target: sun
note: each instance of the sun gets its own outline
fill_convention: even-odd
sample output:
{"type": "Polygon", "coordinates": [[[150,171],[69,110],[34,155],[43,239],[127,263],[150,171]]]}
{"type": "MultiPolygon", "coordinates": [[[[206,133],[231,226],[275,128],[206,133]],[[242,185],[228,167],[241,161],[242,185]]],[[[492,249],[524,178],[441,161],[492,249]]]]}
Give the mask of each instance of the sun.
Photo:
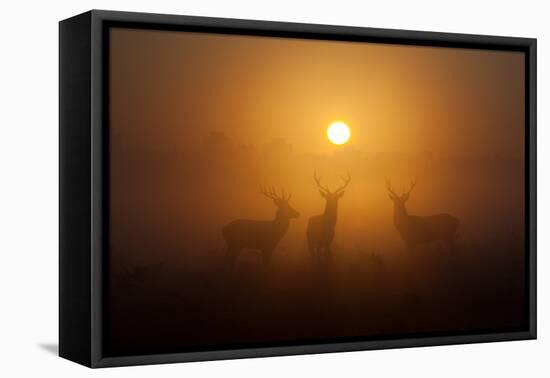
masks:
{"type": "Polygon", "coordinates": [[[330,142],[337,145],[341,145],[347,143],[349,139],[351,134],[350,129],[344,122],[338,121],[332,123],[327,130],[327,136],[330,142]]]}

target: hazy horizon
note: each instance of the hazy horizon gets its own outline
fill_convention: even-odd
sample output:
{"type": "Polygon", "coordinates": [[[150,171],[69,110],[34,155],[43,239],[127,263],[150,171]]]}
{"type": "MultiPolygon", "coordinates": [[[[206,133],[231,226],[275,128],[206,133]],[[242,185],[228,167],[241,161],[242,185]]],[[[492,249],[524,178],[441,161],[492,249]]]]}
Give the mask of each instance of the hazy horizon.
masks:
{"type": "Polygon", "coordinates": [[[123,137],[129,143],[171,146],[199,144],[206,131],[231,130],[231,137],[243,145],[268,143],[274,138],[284,138],[295,147],[297,153],[325,153],[340,149],[355,147],[374,152],[391,151],[414,153],[425,151],[450,154],[523,156],[524,138],[524,58],[521,52],[511,52],[332,41],[324,41],[163,31],[148,31],[116,28],[111,31],[112,60],[110,68],[118,73],[111,80],[111,126],[114,133],[127,124],[123,137]],[[325,128],[336,119],[346,122],[352,130],[352,136],[347,146],[336,146],[326,143],[325,128]]]}

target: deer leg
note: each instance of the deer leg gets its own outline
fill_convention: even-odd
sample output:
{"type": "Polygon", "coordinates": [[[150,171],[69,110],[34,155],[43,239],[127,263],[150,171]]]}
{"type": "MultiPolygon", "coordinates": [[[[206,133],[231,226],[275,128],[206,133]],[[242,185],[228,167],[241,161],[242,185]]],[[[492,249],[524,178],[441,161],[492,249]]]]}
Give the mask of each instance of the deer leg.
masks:
{"type": "Polygon", "coordinates": [[[332,252],[330,244],[325,247],[325,259],[327,264],[331,264],[332,260],[332,252]]]}
{"type": "Polygon", "coordinates": [[[456,249],[456,242],[455,238],[452,237],[444,241],[447,248],[449,252],[454,252],[456,249]]]}
{"type": "Polygon", "coordinates": [[[313,260],[315,260],[316,254],[316,248],[311,236],[308,233],[307,238],[307,243],[308,249],[313,260]]]}
{"type": "Polygon", "coordinates": [[[272,249],[268,250],[264,250],[263,253],[264,266],[268,266],[270,262],[272,257],[273,251],[272,249]]]}
{"type": "Polygon", "coordinates": [[[308,247],[311,255],[311,257],[314,261],[316,256],[316,251],[315,247],[310,244],[308,247]]]}
{"type": "Polygon", "coordinates": [[[229,247],[226,253],[224,260],[224,266],[231,265],[233,265],[237,258],[241,250],[240,248],[233,247],[229,247]]]}
{"type": "Polygon", "coordinates": [[[314,246],[310,243],[309,242],[308,247],[312,260],[312,261],[315,265],[315,263],[317,259],[317,254],[318,252],[315,246],[314,246]]]}

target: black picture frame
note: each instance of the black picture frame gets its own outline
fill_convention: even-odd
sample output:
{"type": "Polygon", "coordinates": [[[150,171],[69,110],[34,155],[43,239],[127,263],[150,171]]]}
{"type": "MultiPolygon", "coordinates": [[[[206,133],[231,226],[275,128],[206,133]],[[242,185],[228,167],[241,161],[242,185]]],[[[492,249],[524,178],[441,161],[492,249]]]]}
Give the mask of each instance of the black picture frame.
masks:
{"type": "Polygon", "coordinates": [[[60,208],[59,255],[59,355],[89,367],[101,367],[288,355],[334,352],[532,339],[536,338],[536,74],[536,39],[335,26],[152,14],[93,10],[60,22],[59,83],[59,152],[60,156],[59,197],[60,208]],[[477,334],[433,335],[412,336],[405,338],[378,340],[355,339],[344,342],[295,345],[277,345],[244,349],[216,350],[166,354],[111,357],[104,353],[103,342],[105,289],[108,278],[105,267],[107,252],[107,218],[109,207],[106,187],[109,167],[107,122],[109,109],[106,93],[108,76],[107,63],[108,32],[110,27],[120,25],[151,29],[211,32],[230,34],[417,45],[496,50],[519,51],[525,54],[525,71],[526,192],[526,266],[528,309],[528,327],[510,332],[489,332],[477,334]]]}

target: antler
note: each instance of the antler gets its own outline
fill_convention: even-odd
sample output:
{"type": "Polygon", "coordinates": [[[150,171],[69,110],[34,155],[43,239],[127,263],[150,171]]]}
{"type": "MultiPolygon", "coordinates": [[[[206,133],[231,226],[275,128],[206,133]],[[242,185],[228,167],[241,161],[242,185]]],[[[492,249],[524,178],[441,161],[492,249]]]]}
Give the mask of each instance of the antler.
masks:
{"type": "Polygon", "coordinates": [[[277,195],[274,187],[270,187],[268,188],[262,187],[260,191],[258,193],[267,197],[273,200],[275,200],[279,197],[277,195]]]}
{"type": "Polygon", "coordinates": [[[282,187],[281,189],[281,199],[285,201],[289,201],[292,196],[292,193],[287,193],[282,187]]]}
{"type": "Polygon", "coordinates": [[[314,170],[314,179],[318,187],[322,190],[327,193],[330,193],[330,189],[326,186],[321,185],[320,180],[321,179],[317,177],[316,170],[314,170]]]}
{"type": "Polygon", "coordinates": [[[410,188],[406,193],[406,195],[409,195],[412,191],[414,188],[416,184],[416,180],[412,180],[414,181],[411,181],[410,188]]]}
{"type": "Polygon", "coordinates": [[[386,188],[392,195],[397,196],[395,192],[393,190],[391,186],[391,181],[390,179],[386,179],[386,188]]]}
{"type": "Polygon", "coordinates": [[[263,187],[261,189],[258,193],[267,197],[273,200],[280,200],[289,201],[292,195],[291,193],[287,193],[284,189],[281,188],[281,193],[280,197],[276,192],[276,189],[272,186],[267,188],[263,187]]]}
{"type": "Polygon", "coordinates": [[[347,177],[343,177],[342,175],[341,179],[344,181],[344,185],[335,190],[334,193],[337,193],[344,190],[347,186],[349,183],[351,179],[349,172],[347,173],[347,177]]]}

